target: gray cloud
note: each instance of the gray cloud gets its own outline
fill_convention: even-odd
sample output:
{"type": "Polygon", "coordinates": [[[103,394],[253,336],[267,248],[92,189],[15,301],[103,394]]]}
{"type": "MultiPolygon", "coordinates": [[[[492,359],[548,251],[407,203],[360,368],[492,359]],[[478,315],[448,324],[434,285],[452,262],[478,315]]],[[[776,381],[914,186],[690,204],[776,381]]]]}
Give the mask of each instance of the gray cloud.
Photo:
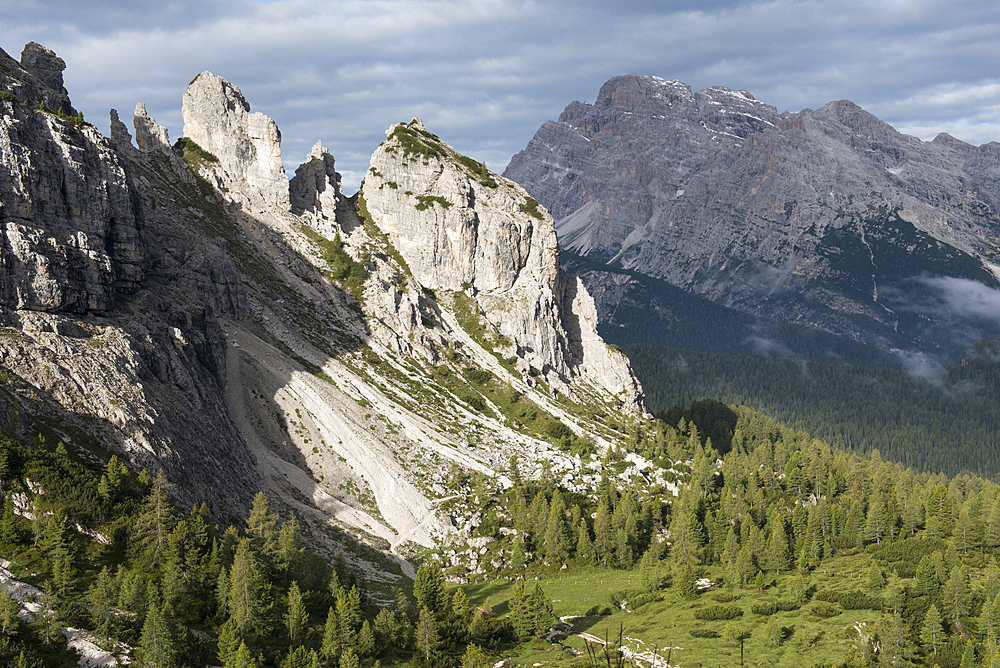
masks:
{"type": "Polygon", "coordinates": [[[960,318],[977,320],[1000,326],[1000,291],[973,280],[952,277],[918,278],[918,282],[932,289],[937,300],[910,304],[909,308],[917,312],[941,318],[950,319],[960,318]]]}
{"type": "Polygon", "coordinates": [[[837,3],[793,0],[755,2],[626,0],[622,2],[503,0],[200,0],[118,2],[87,0],[10,0],[0,21],[3,48],[16,57],[26,41],[44,42],[67,61],[66,83],[76,106],[105,130],[109,107],[127,114],[140,99],[175,138],[181,133],[180,98],[190,78],[207,68],[239,85],[255,109],[274,117],[281,128],[287,167],[292,168],[319,138],[332,150],[349,189],[357,186],[370,154],[390,124],[418,115],[445,141],[500,171],[545,120],[555,118],[571,100],[593,100],[601,84],[612,75],[633,72],[682,79],[697,89],[717,84],[744,89],[780,109],[816,108],[834,99],[851,99],[902,130],[929,140],[942,129],[973,144],[1000,138],[1000,83],[995,46],[1000,28],[989,3],[852,0],[837,3]]]}

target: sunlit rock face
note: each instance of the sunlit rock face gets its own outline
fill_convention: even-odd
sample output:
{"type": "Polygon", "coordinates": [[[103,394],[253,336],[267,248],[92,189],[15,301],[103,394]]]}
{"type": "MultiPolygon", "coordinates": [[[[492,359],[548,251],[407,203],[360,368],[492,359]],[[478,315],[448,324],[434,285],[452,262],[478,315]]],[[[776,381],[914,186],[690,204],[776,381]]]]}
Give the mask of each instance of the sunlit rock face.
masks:
{"type": "Polygon", "coordinates": [[[482,317],[509,342],[503,354],[517,358],[517,365],[525,374],[540,372],[553,386],[573,394],[572,383],[591,384],[620,397],[623,403],[635,409],[642,407],[641,391],[624,357],[604,344],[596,332],[597,319],[593,301],[579,281],[560,270],[556,236],[551,217],[518,186],[485,170],[483,166],[457,154],[416,120],[389,128],[387,140],[375,152],[361,192],[374,223],[385,232],[420,284],[433,290],[462,291],[473,297],[482,317]]]}
{"type": "Polygon", "coordinates": [[[281,162],[280,133],[274,120],[259,112],[250,113],[250,105],[236,86],[207,70],[197,76],[188,87],[183,97],[184,135],[218,158],[222,184],[235,191],[245,184],[262,197],[269,204],[287,209],[289,205],[288,180],[281,162]]]}

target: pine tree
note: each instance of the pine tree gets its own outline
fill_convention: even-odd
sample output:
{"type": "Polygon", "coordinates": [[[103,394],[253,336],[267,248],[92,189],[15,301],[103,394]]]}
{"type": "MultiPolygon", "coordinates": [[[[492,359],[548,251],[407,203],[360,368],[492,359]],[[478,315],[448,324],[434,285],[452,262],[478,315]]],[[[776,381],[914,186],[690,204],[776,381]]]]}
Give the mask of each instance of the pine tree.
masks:
{"type": "Polygon", "coordinates": [[[308,615],[301,592],[296,581],[293,581],[289,588],[287,607],[287,611],[285,619],[291,645],[298,645],[302,643],[306,629],[308,625],[308,615]]]}
{"type": "Polygon", "coordinates": [[[169,536],[175,523],[172,513],[172,505],[169,498],[170,485],[161,469],[153,483],[142,509],[133,524],[133,550],[140,554],[158,555],[167,548],[169,536]]]}
{"type": "Polygon", "coordinates": [[[886,581],[877,562],[872,561],[866,582],[866,587],[869,592],[877,596],[882,591],[886,584],[886,581]]]}
{"type": "Polygon", "coordinates": [[[256,562],[249,539],[245,538],[240,540],[229,576],[229,591],[228,604],[229,612],[235,623],[241,637],[245,639],[254,639],[261,636],[267,627],[266,616],[269,606],[265,600],[266,581],[256,562]]]}
{"type": "Polygon", "coordinates": [[[340,636],[338,624],[338,617],[333,607],[330,607],[324,628],[321,644],[320,654],[329,665],[334,665],[340,657],[340,636]]]}
{"type": "Polygon", "coordinates": [[[351,647],[347,647],[341,655],[339,663],[339,668],[360,668],[361,664],[355,648],[351,647]]]}
{"type": "Polygon", "coordinates": [[[590,533],[586,519],[581,517],[578,524],[577,531],[577,538],[575,552],[577,559],[586,563],[593,563],[595,557],[593,544],[590,537],[590,533]]]}
{"type": "Polygon", "coordinates": [[[631,569],[634,563],[634,558],[633,551],[628,539],[627,531],[624,527],[618,530],[617,549],[615,559],[616,565],[625,569],[631,569]]]}
{"type": "Polygon", "coordinates": [[[654,537],[640,561],[639,570],[641,587],[648,592],[652,592],[659,588],[661,579],[660,562],[660,544],[654,537]]]}
{"type": "Polygon", "coordinates": [[[238,646],[230,655],[228,661],[224,664],[224,668],[258,668],[262,663],[260,657],[254,655],[247,647],[245,643],[241,641],[238,646]]]}
{"type": "Polygon", "coordinates": [[[277,516],[269,512],[269,504],[266,494],[262,491],[258,491],[253,500],[247,521],[247,533],[260,540],[262,547],[275,541],[276,534],[277,516]]]}
{"type": "Polygon", "coordinates": [[[15,545],[19,540],[13,504],[12,492],[8,492],[5,498],[3,509],[3,515],[0,521],[0,544],[9,547],[15,545]]]}
{"type": "Polygon", "coordinates": [[[941,616],[936,605],[932,604],[928,609],[921,627],[920,637],[925,651],[932,653],[936,658],[939,647],[943,644],[945,638],[945,634],[943,629],[941,616]]]}
{"type": "Polygon", "coordinates": [[[781,516],[781,511],[774,506],[769,514],[768,523],[769,534],[766,549],[766,566],[768,570],[781,571],[788,569],[789,551],[788,542],[784,520],[781,516]]]}
{"type": "Polygon", "coordinates": [[[240,638],[238,630],[234,621],[230,618],[220,627],[217,649],[217,656],[219,663],[225,666],[229,666],[238,650],[247,648],[240,638]]]}
{"type": "Polygon", "coordinates": [[[425,607],[420,610],[418,625],[416,631],[416,646],[418,650],[424,654],[425,661],[429,661],[431,654],[437,650],[441,643],[437,627],[437,623],[433,613],[425,607]]]}
{"type": "Polygon", "coordinates": [[[356,645],[356,635],[362,620],[359,592],[354,584],[349,591],[342,587],[338,589],[336,600],[336,607],[338,618],[338,625],[340,632],[341,651],[356,645]]]}
{"type": "Polygon", "coordinates": [[[298,536],[298,522],[296,517],[293,513],[282,525],[278,535],[277,545],[278,559],[282,569],[291,576],[295,571],[301,555],[302,550],[298,536]]]}
{"type": "Polygon", "coordinates": [[[447,597],[445,589],[444,577],[439,563],[432,559],[430,562],[420,567],[417,572],[413,587],[413,592],[419,608],[426,608],[432,612],[443,612],[447,603],[447,597]]]}
{"type": "Polygon", "coordinates": [[[543,541],[545,557],[551,563],[563,563],[568,556],[568,538],[565,523],[565,515],[566,509],[562,496],[557,490],[553,496],[546,524],[543,541]]]}
{"type": "Polygon", "coordinates": [[[515,635],[519,637],[526,637],[532,634],[533,630],[533,624],[532,613],[527,595],[525,591],[525,585],[524,580],[519,579],[514,583],[508,603],[509,610],[508,617],[515,635]]]}
{"type": "Polygon", "coordinates": [[[516,572],[523,570],[526,564],[526,557],[523,533],[519,530],[512,542],[510,561],[511,568],[516,572]]]}
{"type": "Polygon", "coordinates": [[[689,564],[685,566],[677,579],[677,586],[683,599],[690,600],[697,598],[698,591],[697,586],[697,577],[693,565],[689,564]]]}
{"type": "Polygon", "coordinates": [[[7,638],[14,635],[18,626],[18,615],[21,609],[19,604],[8,591],[6,587],[0,586],[0,629],[4,638],[7,638]]]}
{"type": "Polygon", "coordinates": [[[358,637],[358,652],[361,657],[370,657],[374,655],[375,651],[375,637],[371,625],[366,618],[362,624],[358,637]]]}
{"type": "Polygon", "coordinates": [[[952,569],[951,574],[942,592],[942,599],[947,618],[954,623],[959,623],[962,617],[968,614],[969,604],[969,596],[968,575],[963,565],[959,564],[952,569]]]}
{"type": "Polygon", "coordinates": [[[140,650],[142,658],[142,665],[148,668],[171,668],[176,665],[177,643],[169,615],[165,612],[165,607],[154,601],[149,606],[142,631],[140,643],[140,650]]]}
{"type": "Polygon", "coordinates": [[[528,600],[528,606],[531,616],[533,631],[535,636],[540,638],[545,637],[555,620],[552,603],[550,599],[545,595],[540,583],[536,582],[535,586],[528,600]]]}
{"type": "Polygon", "coordinates": [[[615,548],[614,535],[614,530],[607,503],[602,499],[598,506],[594,523],[594,532],[595,534],[594,543],[598,561],[605,566],[611,564],[613,560],[615,548]]]}
{"type": "Polygon", "coordinates": [[[105,566],[88,592],[87,597],[95,633],[106,641],[111,639],[115,633],[114,625],[116,618],[113,608],[116,597],[113,587],[113,581],[106,566],[105,566]]]}
{"type": "Polygon", "coordinates": [[[907,626],[899,614],[886,614],[877,622],[876,629],[881,642],[880,662],[889,665],[910,665],[910,660],[914,654],[909,641],[907,626]]]}
{"type": "Polygon", "coordinates": [[[461,619],[465,619],[471,609],[467,597],[463,588],[459,587],[452,596],[451,605],[452,612],[461,619]]]}
{"type": "Polygon", "coordinates": [[[783,638],[783,630],[776,615],[771,615],[764,628],[764,641],[768,646],[777,647],[779,646],[783,638]]]}
{"type": "Polygon", "coordinates": [[[465,652],[461,660],[460,668],[489,668],[493,665],[484,652],[481,647],[471,642],[467,647],[465,652]]]}
{"type": "Polygon", "coordinates": [[[928,594],[936,592],[939,587],[939,582],[931,559],[926,555],[923,556],[918,564],[915,574],[915,587],[916,591],[922,594],[928,594]]]}
{"type": "Polygon", "coordinates": [[[971,639],[967,641],[966,646],[961,659],[960,668],[976,668],[975,649],[975,644],[971,639]]]}

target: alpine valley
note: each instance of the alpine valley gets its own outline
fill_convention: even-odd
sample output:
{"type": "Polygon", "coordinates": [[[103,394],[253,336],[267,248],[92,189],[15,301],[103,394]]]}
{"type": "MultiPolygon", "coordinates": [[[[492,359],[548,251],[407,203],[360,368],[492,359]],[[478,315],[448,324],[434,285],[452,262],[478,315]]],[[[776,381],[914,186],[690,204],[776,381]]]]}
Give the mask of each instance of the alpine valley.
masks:
{"type": "MultiPolygon", "coordinates": [[[[0,481],[5,502],[0,520],[0,661],[13,666],[279,666],[286,668],[401,666],[707,666],[751,647],[757,664],[818,665],[994,662],[1000,629],[1000,486],[986,477],[943,475],[984,454],[997,412],[991,412],[998,354],[989,304],[996,286],[995,152],[941,137],[928,145],[899,135],[849,103],[783,116],[746,94],[716,88],[702,93],[646,76],[609,81],[595,106],[574,103],[499,175],[451,148],[417,118],[388,127],[357,194],[344,194],[332,155],[318,142],[291,179],[283,168],[280,130],[231,83],[207,70],[179,92],[185,128],[175,143],[138,102],[130,129],[113,109],[107,138],[76,111],[63,83],[64,62],[41,44],[29,43],[18,61],[0,50],[0,481]],[[599,325],[630,349],[655,388],[683,374],[676,355],[746,354],[746,331],[788,354],[804,379],[821,373],[799,350],[821,350],[886,375],[878,391],[899,387],[899,357],[943,359],[930,386],[947,400],[927,419],[976,438],[974,450],[957,441],[906,468],[908,432],[895,431],[888,458],[863,432],[851,453],[710,392],[668,407],[654,418],[628,357],[598,334],[599,325]],[[957,293],[980,297],[980,309],[958,309],[957,293]]],[[[897,408],[917,396],[905,388],[889,398],[897,408]]]]}

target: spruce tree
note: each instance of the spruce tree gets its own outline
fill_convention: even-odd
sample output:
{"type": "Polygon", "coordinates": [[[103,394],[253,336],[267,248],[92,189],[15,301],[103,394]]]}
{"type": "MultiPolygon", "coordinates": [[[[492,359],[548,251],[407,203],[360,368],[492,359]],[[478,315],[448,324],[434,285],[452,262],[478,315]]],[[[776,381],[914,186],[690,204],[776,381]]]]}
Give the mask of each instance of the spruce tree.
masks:
{"type": "Polygon", "coordinates": [[[249,539],[245,538],[240,540],[229,576],[229,591],[228,604],[229,612],[242,638],[252,640],[261,636],[268,626],[266,617],[269,606],[265,600],[265,590],[266,584],[264,576],[257,564],[249,539]]]}
{"type": "Polygon", "coordinates": [[[288,595],[287,608],[285,619],[291,646],[300,645],[303,641],[305,632],[308,625],[308,616],[303,597],[296,581],[293,581],[290,586],[288,595]]]}
{"type": "Polygon", "coordinates": [[[433,612],[443,612],[447,603],[447,597],[445,589],[444,577],[439,562],[432,560],[430,562],[420,567],[417,572],[413,587],[413,592],[419,608],[426,608],[433,612]]]}
{"type": "Polygon", "coordinates": [[[420,610],[418,623],[416,631],[416,647],[424,656],[425,661],[429,661],[431,654],[437,650],[441,643],[436,620],[432,612],[425,607],[420,610]]]}
{"type": "Polygon", "coordinates": [[[945,638],[945,634],[943,629],[941,616],[936,605],[932,604],[928,609],[921,627],[920,638],[925,651],[933,654],[936,658],[939,647],[943,644],[945,638]]]}

